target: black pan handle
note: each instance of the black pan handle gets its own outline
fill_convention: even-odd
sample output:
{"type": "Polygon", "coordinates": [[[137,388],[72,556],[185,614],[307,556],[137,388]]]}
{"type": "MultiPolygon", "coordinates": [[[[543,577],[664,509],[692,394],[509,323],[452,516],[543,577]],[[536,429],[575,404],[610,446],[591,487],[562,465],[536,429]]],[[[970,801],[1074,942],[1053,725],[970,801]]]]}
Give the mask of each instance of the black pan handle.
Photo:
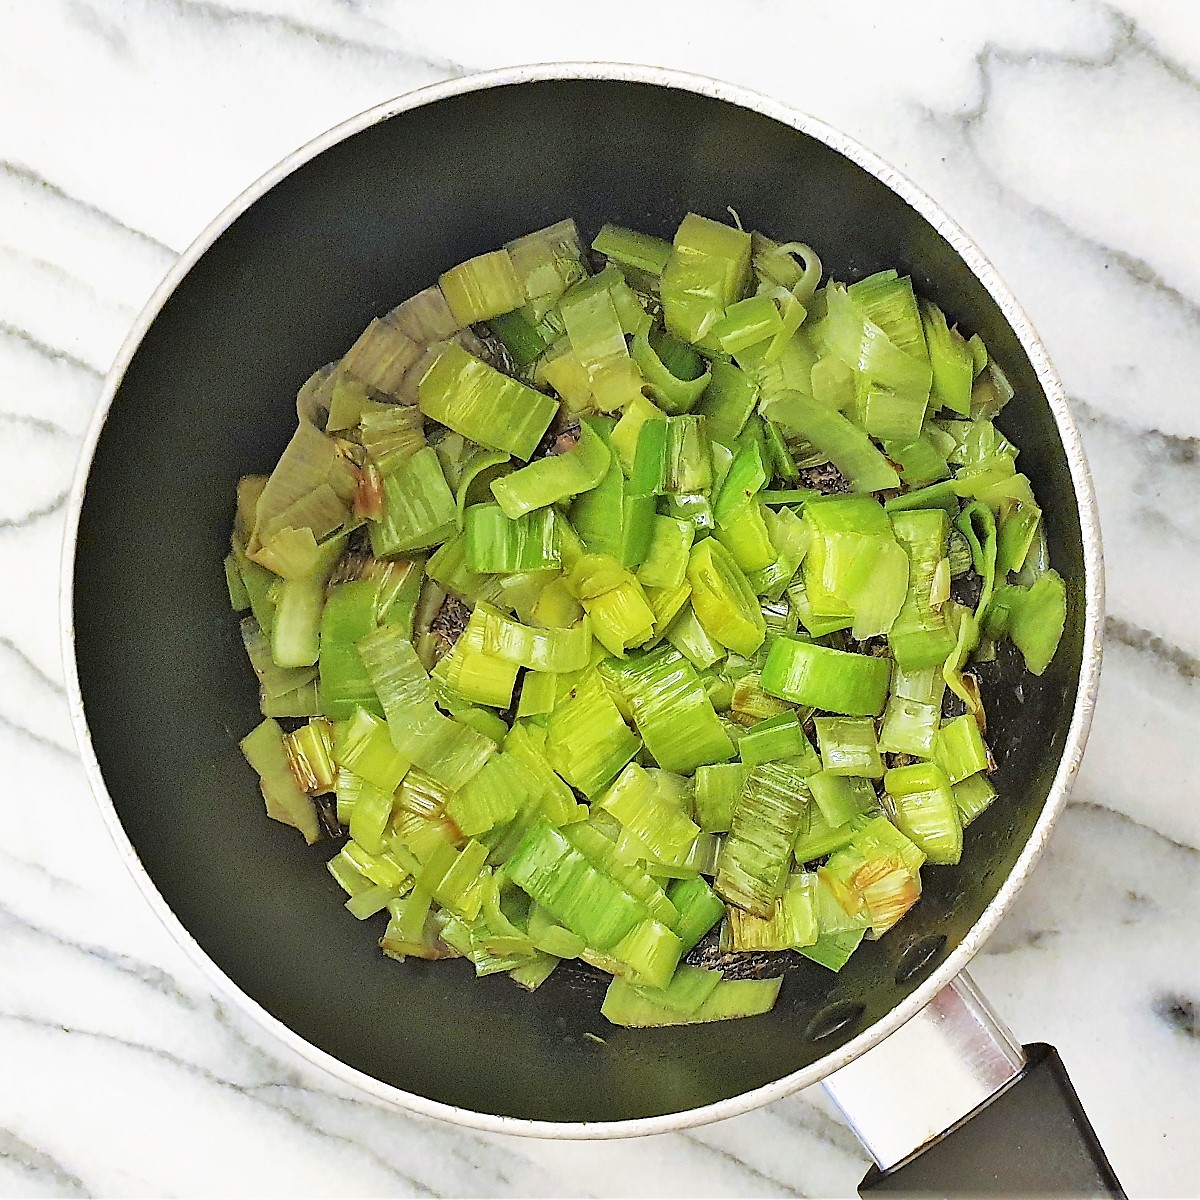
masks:
{"type": "Polygon", "coordinates": [[[1026,1064],[1013,1080],[949,1130],[931,1140],[912,1157],[885,1172],[873,1166],[859,1186],[860,1195],[888,1194],[926,1197],[995,1196],[1117,1197],[1124,1200],[1125,1194],[1095,1134],[1055,1047],[1042,1043],[1025,1046],[1026,1064]]]}

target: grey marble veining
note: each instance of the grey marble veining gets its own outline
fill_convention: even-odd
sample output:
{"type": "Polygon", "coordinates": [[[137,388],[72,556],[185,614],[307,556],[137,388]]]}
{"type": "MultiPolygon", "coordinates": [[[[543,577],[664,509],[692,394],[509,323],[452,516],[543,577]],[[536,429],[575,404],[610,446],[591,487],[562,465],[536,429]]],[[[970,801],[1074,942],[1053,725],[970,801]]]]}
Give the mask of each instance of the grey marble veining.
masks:
{"type": "Polygon", "coordinates": [[[573,13],[524,0],[442,3],[383,0],[21,0],[0,9],[0,573],[0,760],[6,764],[0,870],[0,1195],[852,1195],[866,1156],[817,1091],[713,1127],[625,1143],[589,1145],[504,1140],[397,1113],[343,1087],[277,1045],[219,999],[153,917],[118,861],[88,794],[67,718],[54,613],[64,497],[103,375],[133,318],[177,254],[235,194],[294,147],[366,106],[436,79],[519,61],[591,58],[653,62],[716,75],[773,94],[857,136],[935,195],[981,244],[1029,310],[1063,375],[1096,475],[1109,569],[1108,649],[1096,726],[1075,795],[1040,866],[972,971],[1019,1037],[1057,1043],[1128,1191],[1137,1196],[1194,1195],[1200,1183],[1200,904],[1200,792],[1190,763],[1200,722],[1200,516],[1200,410],[1190,392],[1200,372],[1200,10],[1188,2],[1017,0],[999,7],[933,0],[836,6],[811,0],[610,4],[573,13]]]}

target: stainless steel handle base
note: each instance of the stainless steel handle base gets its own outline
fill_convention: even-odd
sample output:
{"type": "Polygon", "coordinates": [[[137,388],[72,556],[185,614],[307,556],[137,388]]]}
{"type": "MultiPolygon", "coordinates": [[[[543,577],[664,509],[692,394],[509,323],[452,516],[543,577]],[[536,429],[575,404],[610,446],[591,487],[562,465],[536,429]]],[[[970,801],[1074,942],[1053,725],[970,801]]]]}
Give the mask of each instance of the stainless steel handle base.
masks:
{"type": "Polygon", "coordinates": [[[1026,1060],[1023,1051],[964,970],[922,1010],[877,1046],[824,1079],[823,1086],[882,1171],[896,1166],[986,1102],[1020,1073],[1026,1060]]]}

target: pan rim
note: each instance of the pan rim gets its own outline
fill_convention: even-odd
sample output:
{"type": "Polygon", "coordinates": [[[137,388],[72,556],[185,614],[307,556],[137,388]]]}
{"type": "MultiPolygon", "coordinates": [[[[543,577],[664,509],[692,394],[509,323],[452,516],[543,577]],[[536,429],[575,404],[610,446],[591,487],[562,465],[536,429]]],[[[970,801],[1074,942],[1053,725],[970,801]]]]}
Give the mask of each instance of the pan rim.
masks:
{"type": "Polygon", "coordinates": [[[661,67],[607,62],[551,62],[489,70],[422,87],[372,107],[344,121],[292,152],[250,185],[205,227],[159,283],[128,333],[107,374],[77,461],[68,501],[60,567],[59,627],[70,715],[84,771],[103,820],[123,862],[159,919],[220,995],[257,1024],[315,1066],[381,1100],[419,1114],[485,1132],[564,1140],[604,1140],[677,1131],[742,1114],[804,1089],[860,1056],[908,1021],[969,963],[995,928],[1040,857],[1077,774],[1090,727],[1099,684],[1104,620],[1103,556],[1094,490],[1079,431],[1069,409],[1063,386],[1032,323],[989,259],[932,197],[866,147],[822,121],[749,88],[689,72],[661,67]],[[286,176],[337,143],[403,112],[475,91],[542,82],[579,80],[647,84],[721,100],[773,119],[828,146],[877,178],[928,221],[950,245],[992,296],[1021,344],[1046,395],[1068,463],[1079,513],[1084,569],[1085,603],[1080,676],[1064,749],[1042,811],[1014,867],[962,941],[921,985],[892,1010],[843,1046],[799,1070],[747,1092],[692,1109],[620,1121],[556,1122],[483,1113],[410,1093],[352,1067],[307,1041],[243,992],[204,951],[159,892],[132,845],[105,784],[86,719],[78,673],[73,615],[75,554],[80,517],[96,448],[110,409],[130,363],[165,303],[194,265],[234,221],[286,176]]]}

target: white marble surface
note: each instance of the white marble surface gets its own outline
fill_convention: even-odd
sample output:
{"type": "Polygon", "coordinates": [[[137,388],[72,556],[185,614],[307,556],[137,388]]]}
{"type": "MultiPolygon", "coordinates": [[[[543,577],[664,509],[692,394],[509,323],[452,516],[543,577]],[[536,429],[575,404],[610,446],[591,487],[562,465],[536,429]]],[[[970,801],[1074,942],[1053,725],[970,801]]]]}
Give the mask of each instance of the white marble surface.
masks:
{"type": "Polygon", "coordinates": [[[852,5],[789,0],[552,6],[527,0],[5,0],[0,6],[0,556],[0,755],[7,767],[0,846],[0,1195],[852,1194],[866,1158],[816,1090],[719,1126],[632,1143],[585,1145],[503,1140],[412,1118],[345,1091],[238,1018],[208,987],[143,904],[100,824],[76,757],[64,700],[55,613],[63,503],[79,443],[108,365],[134,316],[178,253],[228,200],[294,146],[362,108],[436,78],[515,62],[573,58],[635,59],[715,74],[771,93],[851,132],[933,192],[978,240],[1025,303],[1063,373],[1096,473],[1109,562],[1109,644],[1100,709],[1080,782],[1040,868],[973,971],[1020,1037],[1055,1041],[1131,1195],[1195,1195],[1200,1183],[1200,792],[1191,766],[1200,719],[1200,629],[1193,597],[1200,582],[1200,411],[1193,396],[1200,371],[1200,7],[1188,0],[1010,0],[1005,5],[864,0],[852,5]]]}

